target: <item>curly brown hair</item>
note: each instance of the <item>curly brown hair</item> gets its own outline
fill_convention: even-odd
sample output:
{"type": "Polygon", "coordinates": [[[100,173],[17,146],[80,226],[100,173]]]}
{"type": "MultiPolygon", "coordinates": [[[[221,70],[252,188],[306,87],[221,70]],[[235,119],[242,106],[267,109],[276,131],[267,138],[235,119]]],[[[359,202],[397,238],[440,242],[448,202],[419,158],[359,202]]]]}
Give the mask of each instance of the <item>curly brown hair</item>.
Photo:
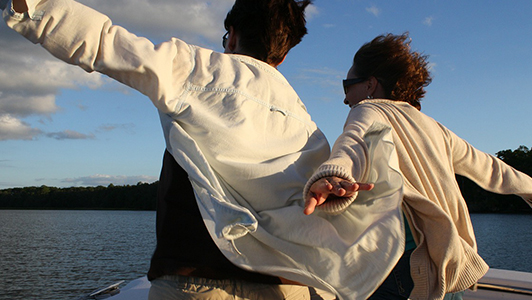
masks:
{"type": "Polygon", "coordinates": [[[392,100],[405,101],[420,110],[422,106],[420,102],[426,92],[424,88],[430,84],[432,80],[428,67],[427,56],[411,50],[410,44],[411,40],[408,36],[408,32],[401,35],[386,34],[378,36],[370,42],[363,45],[354,56],[353,63],[357,77],[368,78],[372,76],[377,78],[383,87],[386,97],[392,100]]]}
{"type": "Polygon", "coordinates": [[[307,33],[305,14],[305,8],[313,1],[309,0],[296,1],[294,0],[236,0],[235,4],[228,13],[224,23],[226,31],[232,26],[241,36],[240,46],[248,52],[255,58],[274,65],[280,64],[290,49],[297,45],[307,33]]]}

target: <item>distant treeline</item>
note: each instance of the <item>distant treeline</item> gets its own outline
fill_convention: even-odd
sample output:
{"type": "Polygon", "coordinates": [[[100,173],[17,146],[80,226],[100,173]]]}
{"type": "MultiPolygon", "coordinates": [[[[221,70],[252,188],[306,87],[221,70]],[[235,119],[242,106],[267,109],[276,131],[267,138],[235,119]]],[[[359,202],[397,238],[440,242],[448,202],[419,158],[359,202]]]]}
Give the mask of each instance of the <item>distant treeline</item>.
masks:
{"type": "Polygon", "coordinates": [[[149,184],[145,183],[139,183],[135,185],[116,186],[112,184],[106,187],[102,186],[92,187],[77,187],[61,188],[44,186],[36,187],[13,188],[0,190],[0,208],[9,209],[70,209],[74,210],[81,209],[135,210],[155,210],[156,204],[157,182],[149,184]]]}
{"type": "MultiPolygon", "coordinates": [[[[116,186],[112,184],[108,186],[59,188],[45,186],[35,187],[13,188],[0,190],[0,209],[98,209],[121,210],[155,210],[158,181],[150,184],[140,182],[136,185],[116,186]]],[[[457,176],[457,180],[471,212],[486,213],[532,213],[532,209],[519,197],[512,195],[500,195],[487,192],[465,177],[457,176]]],[[[497,152],[496,156],[516,169],[532,176],[532,150],[524,146],[521,146],[515,150],[506,150],[497,152]]]]}

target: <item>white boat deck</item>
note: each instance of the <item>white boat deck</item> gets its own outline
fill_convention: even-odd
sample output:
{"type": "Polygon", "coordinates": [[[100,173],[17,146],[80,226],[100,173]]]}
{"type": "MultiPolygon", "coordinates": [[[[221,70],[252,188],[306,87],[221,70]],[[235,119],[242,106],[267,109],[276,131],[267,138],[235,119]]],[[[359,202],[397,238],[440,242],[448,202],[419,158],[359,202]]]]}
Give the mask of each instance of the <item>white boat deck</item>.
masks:
{"type": "Polygon", "coordinates": [[[476,291],[467,290],[464,297],[465,300],[504,300],[502,299],[528,300],[532,300],[532,273],[495,269],[490,269],[486,275],[479,280],[479,287],[476,291]]]}

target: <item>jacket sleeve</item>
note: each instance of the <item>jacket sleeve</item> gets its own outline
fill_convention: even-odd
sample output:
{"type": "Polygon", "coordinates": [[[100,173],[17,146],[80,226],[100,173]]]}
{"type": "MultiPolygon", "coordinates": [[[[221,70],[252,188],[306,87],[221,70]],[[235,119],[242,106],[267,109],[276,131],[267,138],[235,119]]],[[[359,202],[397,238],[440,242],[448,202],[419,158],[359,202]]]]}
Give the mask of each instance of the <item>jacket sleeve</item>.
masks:
{"type": "Polygon", "coordinates": [[[455,173],[467,177],[476,183],[482,188],[493,193],[504,194],[514,194],[522,197],[532,208],[532,178],[508,165],[501,160],[493,156],[478,150],[464,140],[460,138],[452,132],[444,128],[451,142],[453,162],[455,173]]]}
{"type": "Polygon", "coordinates": [[[161,44],[156,46],[146,38],[138,37],[119,26],[115,26],[107,16],[72,0],[33,0],[28,2],[29,13],[17,14],[12,10],[7,9],[2,13],[7,25],[34,43],[40,44],[54,56],[70,64],[77,65],[89,72],[96,71],[107,75],[135,89],[148,96],[161,111],[169,112],[168,98],[179,94],[184,84],[184,79],[190,72],[192,66],[191,49],[189,45],[176,39],[161,44]],[[175,80],[183,78],[183,85],[175,80]]]}
{"type": "MultiPolygon", "coordinates": [[[[354,182],[362,182],[367,183],[369,176],[369,166],[370,154],[365,138],[368,131],[376,123],[386,124],[387,122],[383,116],[370,104],[363,104],[352,108],[346,121],[343,132],[336,141],[332,149],[329,159],[320,166],[309,180],[304,189],[304,196],[308,194],[312,184],[322,178],[332,176],[339,177],[354,182]]],[[[322,205],[317,207],[317,209],[333,214],[341,213],[344,210],[356,199],[357,193],[353,197],[347,198],[334,199],[334,201],[327,201],[322,205]]]]}

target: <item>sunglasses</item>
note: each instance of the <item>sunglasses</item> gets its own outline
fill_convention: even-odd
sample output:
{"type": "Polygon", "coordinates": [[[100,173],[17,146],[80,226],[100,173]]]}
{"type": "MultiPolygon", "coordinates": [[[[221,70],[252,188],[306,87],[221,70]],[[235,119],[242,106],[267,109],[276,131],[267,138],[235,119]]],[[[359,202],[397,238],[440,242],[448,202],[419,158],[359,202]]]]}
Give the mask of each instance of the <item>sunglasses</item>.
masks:
{"type": "Polygon", "coordinates": [[[366,78],[354,78],[350,79],[347,79],[343,80],[343,83],[344,93],[347,94],[347,88],[352,85],[362,82],[366,81],[368,79],[366,78]]]}
{"type": "Polygon", "coordinates": [[[224,49],[226,48],[228,37],[229,32],[226,32],[222,38],[222,45],[224,49]]]}

